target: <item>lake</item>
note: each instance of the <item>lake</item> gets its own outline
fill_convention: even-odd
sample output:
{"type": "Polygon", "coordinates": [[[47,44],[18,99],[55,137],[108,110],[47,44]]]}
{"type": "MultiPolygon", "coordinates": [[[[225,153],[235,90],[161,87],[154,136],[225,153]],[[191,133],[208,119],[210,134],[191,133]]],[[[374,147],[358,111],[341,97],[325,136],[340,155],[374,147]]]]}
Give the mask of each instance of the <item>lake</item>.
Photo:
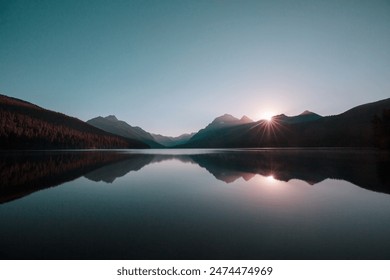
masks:
{"type": "Polygon", "coordinates": [[[285,149],[179,150],[158,150],[0,152],[0,259],[390,259],[390,158],[388,153],[368,150],[285,149]]]}

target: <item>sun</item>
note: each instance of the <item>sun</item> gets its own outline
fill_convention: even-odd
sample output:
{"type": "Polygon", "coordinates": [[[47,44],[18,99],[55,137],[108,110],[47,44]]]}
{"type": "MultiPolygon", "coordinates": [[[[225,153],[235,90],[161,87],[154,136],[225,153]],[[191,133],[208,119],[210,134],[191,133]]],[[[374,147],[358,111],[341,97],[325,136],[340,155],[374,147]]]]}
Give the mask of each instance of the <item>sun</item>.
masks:
{"type": "Polygon", "coordinates": [[[269,122],[270,121],[272,121],[272,118],[275,114],[273,112],[267,111],[265,113],[264,111],[261,115],[261,119],[265,120],[269,122]]]}

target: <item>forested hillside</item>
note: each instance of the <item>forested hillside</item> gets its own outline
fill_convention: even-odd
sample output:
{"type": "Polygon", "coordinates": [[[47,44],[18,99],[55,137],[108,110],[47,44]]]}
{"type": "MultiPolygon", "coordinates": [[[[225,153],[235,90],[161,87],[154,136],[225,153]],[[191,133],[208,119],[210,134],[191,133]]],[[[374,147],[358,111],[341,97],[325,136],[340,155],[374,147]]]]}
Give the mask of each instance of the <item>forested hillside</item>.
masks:
{"type": "Polygon", "coordinates": [[[47,110],[30,103],[17,99],[0,95],[0,149],[59,149],[70,148],[75,149],[80,148],[146,148],[149,146],[142,142],[113,135],[96,128],[78,119],[59,113],[47,110]]]}

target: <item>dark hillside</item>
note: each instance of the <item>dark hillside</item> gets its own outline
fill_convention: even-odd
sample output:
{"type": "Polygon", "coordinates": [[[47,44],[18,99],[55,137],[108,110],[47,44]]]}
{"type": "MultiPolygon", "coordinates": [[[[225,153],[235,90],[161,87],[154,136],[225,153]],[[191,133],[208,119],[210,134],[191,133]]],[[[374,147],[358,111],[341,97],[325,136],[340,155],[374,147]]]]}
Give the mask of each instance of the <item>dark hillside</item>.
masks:
{"type": "Polygon", "coordinates": [[[95,148],[148,148],[148,145],[140,141],[120,137],[107,133],[88,124],[76,118],[70,117],[60,113],[44,109],[30,103],[17,99],[0,95],[0,149],[72,149],[95,148]]]}

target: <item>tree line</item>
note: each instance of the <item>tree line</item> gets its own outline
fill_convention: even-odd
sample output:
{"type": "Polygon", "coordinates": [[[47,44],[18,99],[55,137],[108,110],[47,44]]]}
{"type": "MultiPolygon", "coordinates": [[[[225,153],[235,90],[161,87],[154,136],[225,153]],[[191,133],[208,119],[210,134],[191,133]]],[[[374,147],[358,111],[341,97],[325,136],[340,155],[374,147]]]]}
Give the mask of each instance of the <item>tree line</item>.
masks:
{"type": "Polygon", "coordinates": [[[3,104],[0,104],[0,149],[74,149],[97,148],[145,148],[148,146],[141,142],[109,134],[95,128],[81,121],[62,114],[53,112],[37,107],[24,107],[12,104],[3,104]]]}

